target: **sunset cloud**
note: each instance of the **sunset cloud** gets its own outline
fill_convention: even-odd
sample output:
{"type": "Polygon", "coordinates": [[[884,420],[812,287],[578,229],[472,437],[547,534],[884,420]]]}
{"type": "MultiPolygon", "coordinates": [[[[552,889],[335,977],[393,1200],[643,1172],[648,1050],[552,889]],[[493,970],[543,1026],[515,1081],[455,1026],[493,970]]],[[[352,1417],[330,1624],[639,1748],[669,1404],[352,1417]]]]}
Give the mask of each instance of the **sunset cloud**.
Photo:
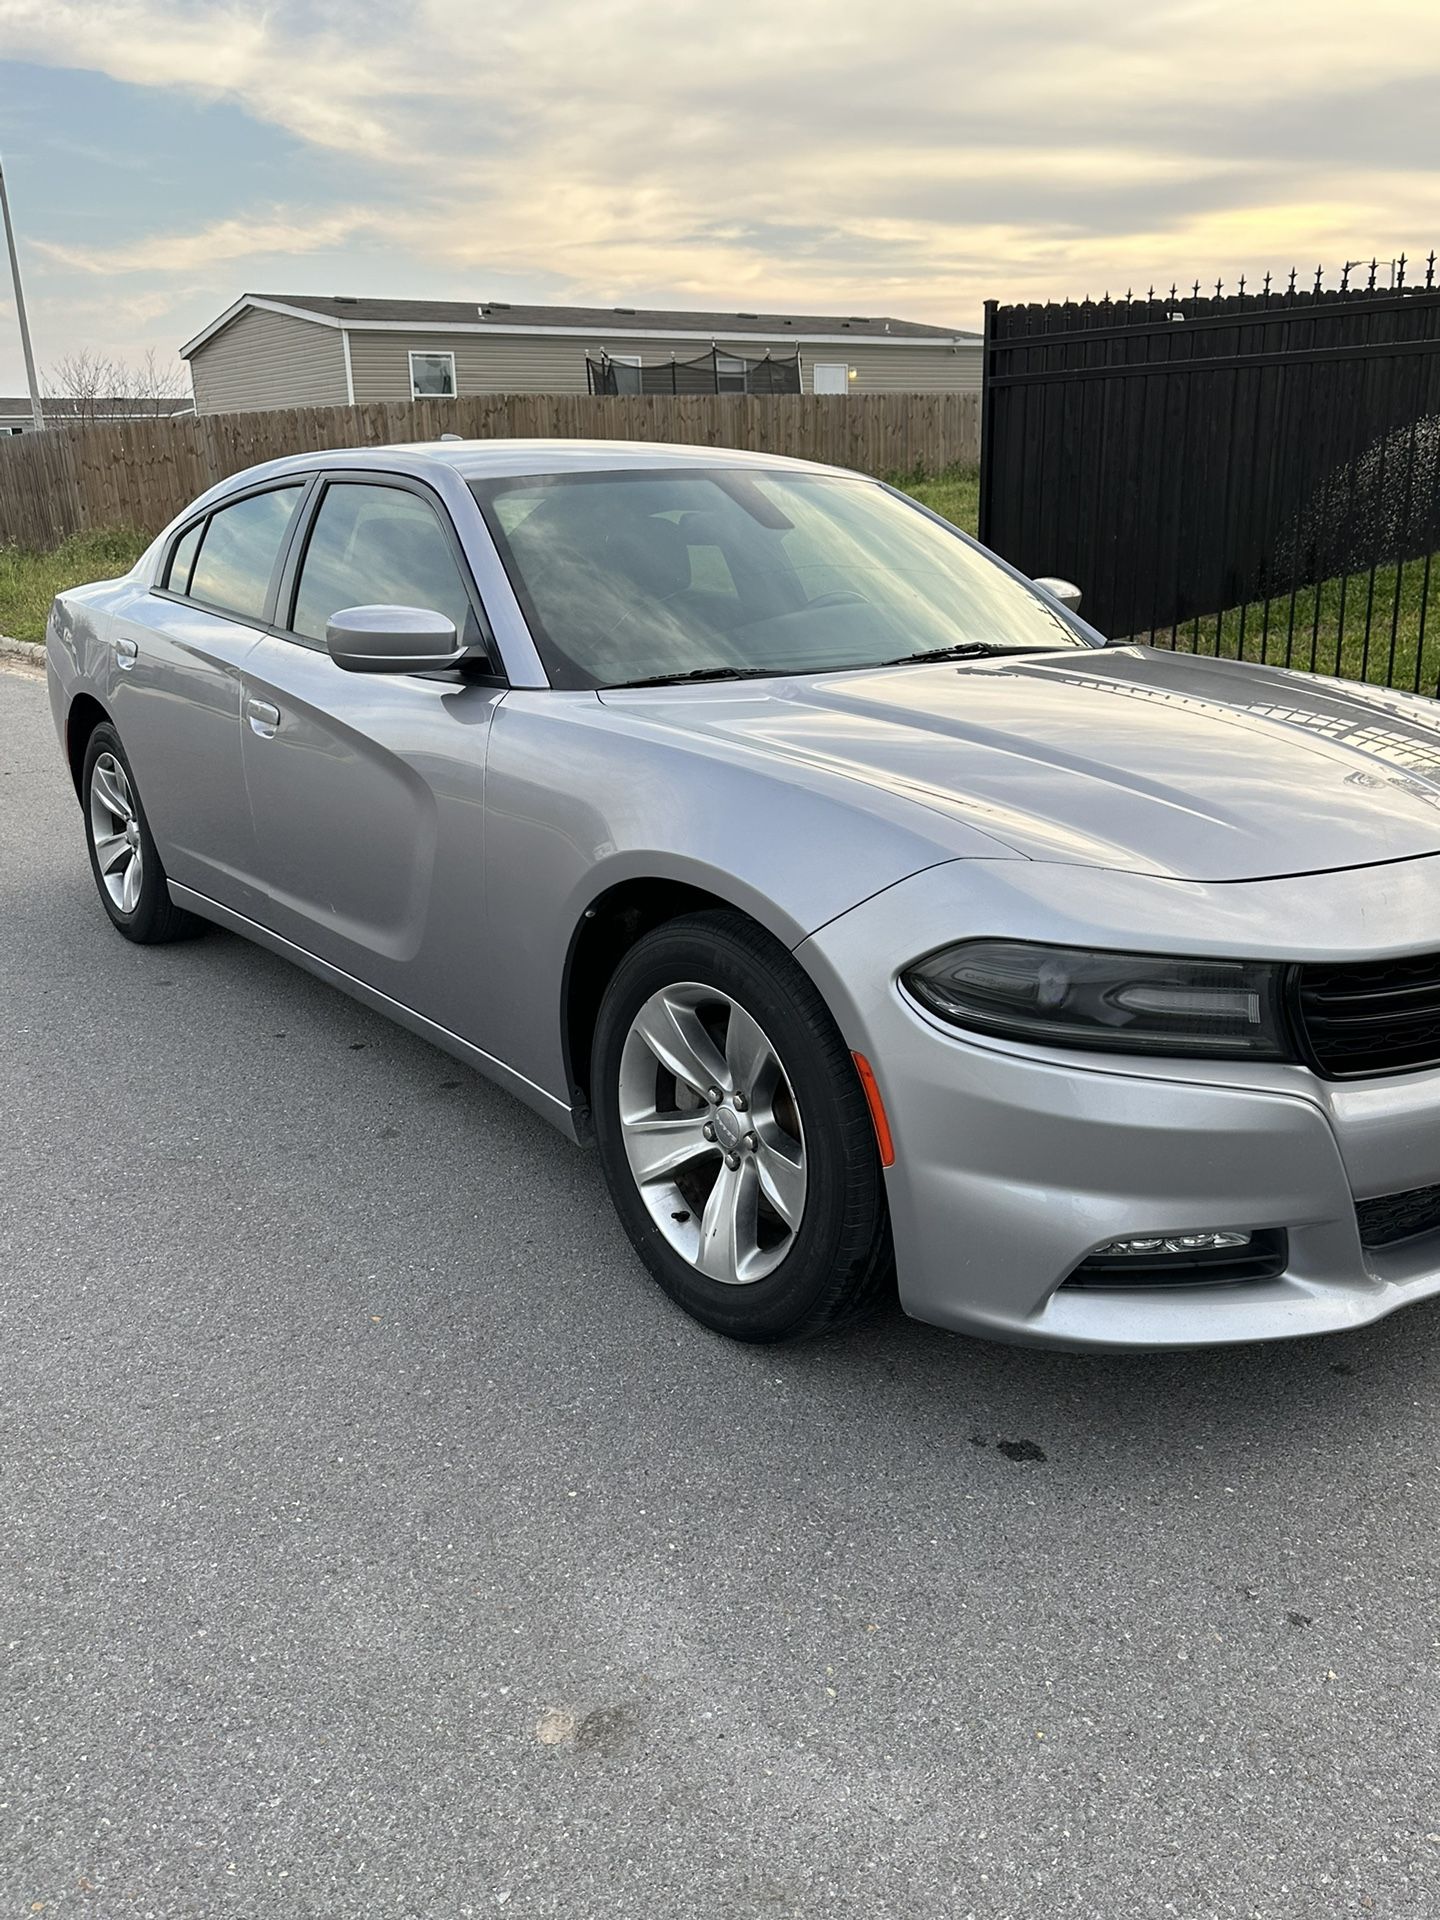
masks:
{"type": "MultiPolygon", "coordinates": [[[[1042,0],[956,5],[943,0],[787,0],[787,5],[637,0],[426,0],[400,9],[368,0],[280,0],[264,9],[209,0],[0,0],[0,59],[118,89],[135,119],[123,164],[154,150],[154,168],[132,172],[122,209],[103,223],[53,203],[37,166],[25,234],[36,302],[57,320],[72,285],[112,281],[141,343],[168,349],[245,288],[541,297],[605,303],[786,304],[975,324],[982,302],[1250,274],[1427,246],[1440,225],[1431,103],[1440,69],[1440,12],[1427,0],[1240,4],[1235,0],[1099,0],[1082,10],[1042,0]],[[210,205],[178,218],[162,178],[190,167],[209,187],[210,205]],[[220,165],[206,135],[221,124],[251,128],[244,165],[220,165]],[[153,132],[159,102],[185,102],[193,134],[153,132]]],[[[91,128],[57,125],[53,137],[97,148],[91,128]]],[[[43,153],[45,131],[16,120],[27,142],[43,153]]]]}

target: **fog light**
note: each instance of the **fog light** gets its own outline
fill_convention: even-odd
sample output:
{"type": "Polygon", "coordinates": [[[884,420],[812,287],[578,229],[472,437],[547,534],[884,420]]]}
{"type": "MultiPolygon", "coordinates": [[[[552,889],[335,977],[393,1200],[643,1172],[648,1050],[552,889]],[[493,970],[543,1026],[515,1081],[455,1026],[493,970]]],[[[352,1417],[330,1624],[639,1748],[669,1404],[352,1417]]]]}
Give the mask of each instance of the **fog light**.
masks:
{"type": "Polygon", "coordinates": [[[1237,1231],[1187,1233],[1177,1235],[1140,1237],[1113,1241],[1098,1248],[1092,1258],[1136,1257],[1216,1251],[1247,1246],[1253,1237],[1250,1233],[1237,1231]]]}
{"type": "Polygon", "coordinates": [[[1284,1273],[1288,1262],[1288,1235],[1281,1229],[1222,1230],[1140,1235],[1107,1243],[1081,1262],[1061,1284],[1066,1288],[1136,1289],[1215,1287],[1275,1279],[1284,1273]]]}

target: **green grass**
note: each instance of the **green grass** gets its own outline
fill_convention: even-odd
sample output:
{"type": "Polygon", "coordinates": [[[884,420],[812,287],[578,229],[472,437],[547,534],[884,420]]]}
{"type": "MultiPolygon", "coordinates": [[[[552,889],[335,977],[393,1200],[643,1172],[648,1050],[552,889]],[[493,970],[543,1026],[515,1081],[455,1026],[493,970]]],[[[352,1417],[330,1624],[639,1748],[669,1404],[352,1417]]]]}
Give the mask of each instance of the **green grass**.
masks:
{"type": "Polygon", "coordinates": [[[53,596],[71,586],[123,574],[133,565],[152,537],[130,529],[107,529],[73,536],[51,551],[14,547],[0,547],[0,633],[22,641],[41,642],[53,596]]]}
{"type": "Polygon", "coordinates": [[[932,477],[921,472],[887,476],[891,484],[897,486],[952,523],[973,535],[977,531],[979,475],[978,467],[954,466],[932,477]]]}
{"type": "MultiPolygon", "coordinates": [[[[1202,618],[1181,628],[1174,638],[1178,649],[1285,665],[1288,642],[1290,665],[1331,675],[1433,694],[1440,679],[1440,556],[1432,556],[1428,572],[1423,558],[1377,569],[1372,590],[1368,570],[1300,589],[1295,595],[1293,618],[1289,593],[1265,603],[1202,618]],[[1369,611],[1369,641],[1366,645],[1367,607],[1369,611]]],[[[1165,628],[1152,635],[1156,644],[1169,645],[1171,632],[1165,628]]]]}

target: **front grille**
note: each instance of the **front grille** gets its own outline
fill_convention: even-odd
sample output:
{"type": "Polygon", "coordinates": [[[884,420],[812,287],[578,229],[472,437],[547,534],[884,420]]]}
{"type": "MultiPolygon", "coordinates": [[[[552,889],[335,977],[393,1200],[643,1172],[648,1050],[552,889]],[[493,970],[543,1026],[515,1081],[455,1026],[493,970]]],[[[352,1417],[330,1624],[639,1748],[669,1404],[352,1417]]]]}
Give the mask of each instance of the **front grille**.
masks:
{"type": "Polygon", "coordinates": [[[1064,1287],[1099,1289],[1167,1288],[1226,1285],[1270,1279],[1284,1272],[1288,1260],[1287,1237],[1283,1230],[1267,1230],[1253,1234],[1248,1244],[1240,1247],[1212,1249],[1197,1253],[1160,1255],[1150,1258],[1139,1256],[1093,1256],[1078,1266],[1063,1283],[1064,1287]]]}
{"type": "Polygon", "coordinates": [[[1406,1071],[1440,1064],[1440,955],[1427,955],[1387,961],[1338,964],[1308,964],[1298,969],[1296,1007],[1297,1022],[1315,1067],[1329,1078],[1349,1078],[1406,1071]]]}
{"type": "Polygon", "coordinates": [[[1371,1249],[1383,1248],[1426,1234],[1440,1231],[1440,1185],[1430,1185],[1403,1192],[1357,1202],[1356,1210],[1362,1244],[1371,1249]]]}

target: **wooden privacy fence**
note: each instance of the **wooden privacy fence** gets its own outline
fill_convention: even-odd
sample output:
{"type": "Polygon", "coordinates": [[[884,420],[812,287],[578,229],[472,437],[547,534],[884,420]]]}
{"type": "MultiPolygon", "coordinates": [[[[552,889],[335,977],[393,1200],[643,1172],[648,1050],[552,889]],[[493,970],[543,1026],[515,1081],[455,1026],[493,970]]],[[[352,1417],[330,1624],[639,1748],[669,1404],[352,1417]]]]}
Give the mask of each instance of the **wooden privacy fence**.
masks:
{"type": "Polygon", "coordinates": [[[576,437],[726,446],[812,459],[878,475],[941,470],[979,457],[979,395],[972,393],[937,394],[610,396],[576,395],[487,395],[445,400],[215,414],[55,429],[0,441],[0,542],[47,547],[73,533],[112,525],[156,531],[208,486],[258,462],[306,451],[431,440],[448,431],[470,439],[576,437]]]}

